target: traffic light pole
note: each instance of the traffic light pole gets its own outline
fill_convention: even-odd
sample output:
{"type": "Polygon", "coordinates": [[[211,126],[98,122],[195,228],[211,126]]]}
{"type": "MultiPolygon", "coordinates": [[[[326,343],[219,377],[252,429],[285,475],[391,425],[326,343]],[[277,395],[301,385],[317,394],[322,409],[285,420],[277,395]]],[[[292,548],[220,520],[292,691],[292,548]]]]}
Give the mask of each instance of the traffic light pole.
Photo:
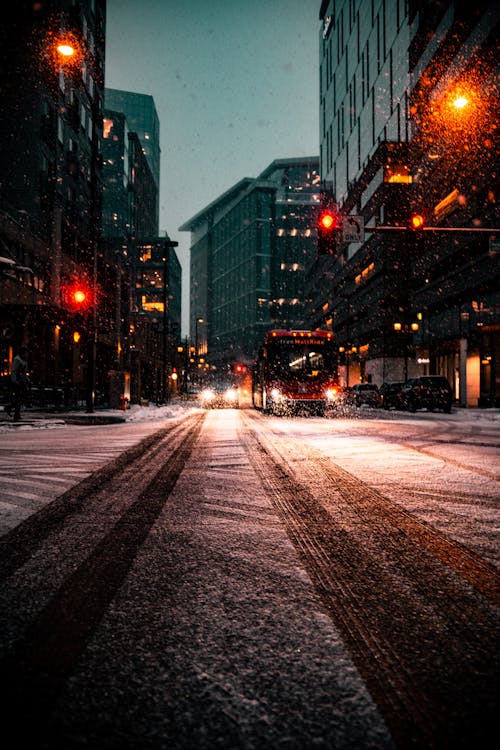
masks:
{"type": "Polygon", "coordinates": [[[93,255],[92,299],[92,306],[88,316],[89,320],[88,329],[89,342],[88,349],[87,397],[86,400],[86,412],[91,414],[94,413],[95,405],[96,375],[97,343],[97,276],[98,272],[97,263],[97,250],[94,244],[93,255]]]}
{"type": "Polygon", "coordinates": [[[88,371],[87,376],[86,407],[86,413],[90,414],[94,413],[95,401],[96,372],[97,336],[97,332],[95,322],[92,318],[92,312],[89,316],[88,335],[87,364],[88,371]]]}
{"type": "Polygon", "coordinates": [[[386,232],[411,232],[417,234],[423,232],[438,232],[469,233],[489,233],[493,235],[500,234],[500,228],[488,228],[444,227],[428,227],[426,226],[413,230],[405,226],[386,226],[385,225],[372,227],[368,226],[364,226],[364,231],[369,233],[386,232]]]}

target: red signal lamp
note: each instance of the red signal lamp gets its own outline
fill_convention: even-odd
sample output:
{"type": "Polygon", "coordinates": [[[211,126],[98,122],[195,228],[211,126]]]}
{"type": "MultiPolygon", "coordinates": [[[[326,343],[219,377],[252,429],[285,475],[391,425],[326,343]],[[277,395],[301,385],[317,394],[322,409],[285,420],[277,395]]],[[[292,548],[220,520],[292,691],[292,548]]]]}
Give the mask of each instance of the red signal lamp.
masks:
{"type": "Polygon", "coordinates": [[[78,288],[73,291],[73,295],[72,295],[74,303],[79,306],[80,306],[84,305],[87,300],[87,294],[83,289],[79,288],[78,288]]]}
{"type": "Polygon", "coordinates": [[[335,255],[337,251],[337,242],[339,241],[342,228],[341,218],[337,212],[328,208],[324,208],[319,214],[317,218],[317,226],[318,254],[324,254],[335,255]]]}
{"type": "Polygon", "coordinates": [[[74,281],[69,283],[62,288],[62,297],[67,307],[74,312],[82,312],[88,310],[92,305],[92,296],[90,288],[85,282],[79,281],[74,281]]]}
{"type": "Polygon", "coordinates": [[[338,219],[335,213],[329,211],[325,211],[320,214],[319,223],[320,227],[324,230],[330,230],[338,228],[338,219]]]}
{"type": "Polygon", "coordinates": [[[334,222],[334,218],[332,214],[328,213],[324,213],[320,218],[320,222],[321,226],[325,229],[329,229],[333,226],[334,222]]]}
{"type": "Polygon", "coordinates": [[[418,213],[413,213],[410,220],[410,225],[411,229],[416,230],[423,228],[425,223],[425,219],[423,215],[418,213]]]}

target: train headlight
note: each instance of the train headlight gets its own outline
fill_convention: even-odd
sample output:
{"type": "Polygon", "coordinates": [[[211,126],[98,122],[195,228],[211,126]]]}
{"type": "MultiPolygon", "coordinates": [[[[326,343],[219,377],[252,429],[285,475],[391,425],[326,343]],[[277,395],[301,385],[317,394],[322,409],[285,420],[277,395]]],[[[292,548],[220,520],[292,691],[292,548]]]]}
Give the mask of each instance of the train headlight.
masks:
{"type": "Polygon", "coordinates": [[[215,397],[215,393],[212,389],[206,388],[208,389],[204,389],[201,393],[201,397],[202,401],[207,402],[208,402],[212,401],[215,397]]]}
{"type": "Polygon", "coordinates": [[[338,393],[338,389],[333,387],[328,389],[327,390],[325,395],[327,400],[332,401],[336,400],[338,393]]]}
{"type": "Polygon", "coordinates": [[[273,388],[270,393],[271,397],[274,399],[279,399],[282,395],[280,390],[276,388],[273,388]]]}
{"type": "Polygon", "coordinates": [[[226,390],[225,394],[225,398],[230,401],[236,401],[238,396],[238,394],[237,390],[233,388],[230,388],[226,390]]]}

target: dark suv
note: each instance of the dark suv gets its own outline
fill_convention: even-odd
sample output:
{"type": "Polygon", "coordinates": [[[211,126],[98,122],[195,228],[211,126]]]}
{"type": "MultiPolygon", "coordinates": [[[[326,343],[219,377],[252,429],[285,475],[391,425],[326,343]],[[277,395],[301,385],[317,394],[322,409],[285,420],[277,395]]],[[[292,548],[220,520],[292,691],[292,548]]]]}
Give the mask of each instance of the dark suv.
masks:
{"type": "Polygon", "coordinates": [[[401,392],[404,385],[404,381],[385,381],[380,387],[379,391],[382,407],[387,410],[392,408],[397,409],[401,408],[401,392]]]}
{"type": "Polygon", "coordinates": [[[404,385],[401,391],[400,396],[402,408],[414,413],[417,409],[426,408],[430,411],[436,409],[440,409],[447,413],[450,413],[453,399],[452,389],[446,378],[442,376],[420,376],[420,377],[409,379],[404,385]]]}

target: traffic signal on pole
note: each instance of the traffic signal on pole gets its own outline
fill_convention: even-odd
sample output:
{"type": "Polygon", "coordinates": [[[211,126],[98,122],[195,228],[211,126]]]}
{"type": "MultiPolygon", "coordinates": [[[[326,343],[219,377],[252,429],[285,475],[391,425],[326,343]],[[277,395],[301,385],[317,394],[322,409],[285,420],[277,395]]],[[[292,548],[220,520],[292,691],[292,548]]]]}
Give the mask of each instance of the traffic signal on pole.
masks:
{"type": "Polygon", "coordinates": [[[89,309],[92,304],[92,296],[90,288],[86,282],[74,281],[63,287],[63,298],[65,303],[68,308],[75,312],[83,312],[89,309]]]}
{"type": "Polygon", "coordinates": [[[342,227],[342,223],[340,215],[335,209],[328,208],[324,208],[319,211],[317,222],[317,247],[319,255],[336,255],[337,251],[337,246],[341,237],[342,227]]]}
{"type": "Polygon", "coordinates": [[[417,212],[412,212],[410,219],[410,229],[414,231],[423,230],[425,223],[425,217],[423,213],[417,212]]]}
{"type": "Polygon", "coordinates": [[[87,299],[87,293],[84,289],[77,287],[73,292],[73,301],[75,305],[82,306],[86,305],[87,299]]]}

